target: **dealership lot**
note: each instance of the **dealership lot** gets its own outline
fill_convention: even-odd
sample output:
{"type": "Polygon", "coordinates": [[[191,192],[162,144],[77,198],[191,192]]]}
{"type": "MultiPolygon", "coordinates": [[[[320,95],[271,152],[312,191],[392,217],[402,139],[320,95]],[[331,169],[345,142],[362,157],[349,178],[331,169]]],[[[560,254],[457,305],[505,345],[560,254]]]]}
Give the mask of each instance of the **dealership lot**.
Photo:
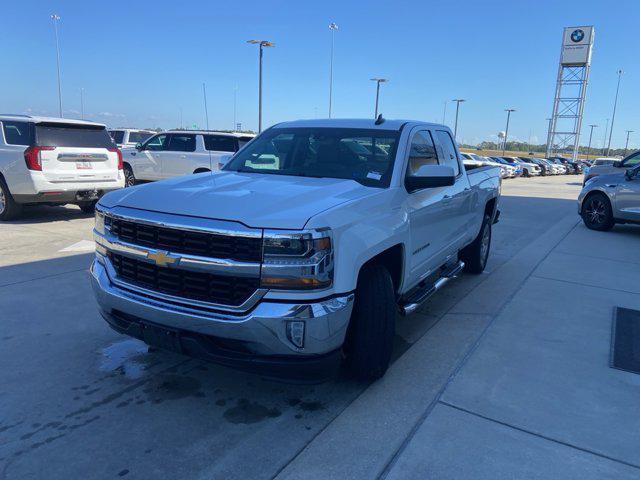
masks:
{"type": "MultiPolygon", "coordinates": [[[[578,225],[575,200],[580,190],[580,177],[560,176],[504,181],[500,223],[495,226],[492,252],[486,273],[477,277],[464,275],[434,297],[419,313],[398,320],[394,364],[386,377],[370,386],[341,377],[320,385],[288,385],[160,351],[150,351],[143,343],[119,335],[109,329],[97,312],[87,272],[92,255],[91,229],[94,220],[75,207],[39,207],[27,210],[22,220],[0,225],[0,362],[4,367],[0,373],[0,478],[153,478],[270,478],[278,475],[300,478],[306,471],[320,475],[370,478],[383,472],[399,476],[423,472],[415,459],[421,455],[415,440],[428,437],[445,423],[464,420],[447,418],[449,405],[439,404],[428,419],[435,427],[412,430],[430,411],[427,407],[441,395],[451,375],[458,371],[496,316],[506,307],[533,269],[552,255],[551,248],[570,235],[576,237],[574,257],[558,256],[539,276],[564,275],[567,284],[581,281],[571,276],[571,259],[580,262],[593,253],[581,247],[595,234],[578,225]],[[354,451],[359,453],[360,462],[353,462],[347,475],[342,468],[354,451]]],[[[462,375],[443,399],[457,407],[454,417],[490,396],[479,383],[470,388],[462,375]]],[[[608,237],[600,237],[618,252],[640,241],[637,227],[620,227],[608,237]]],[[[483,404],[483,414],[494,417],[506,412],[504,422],[518,421],[508,405],[483,404]]],[[[480,435],[481,426],[472,425],[467,436],[480,435]]],[[[483,363],[476,360],[470,366],[482,374],[483,363]]],[[[621,267],[622,281],[634,275],[621,267]]],[[[576,300],[568,292],[563,300],[569,305],[576,300]]],[[[529,294],[536,296],[541,289],[534,284],[529,294]]],[[[576,432],[579,441],[590,432],[576,432]]],[[[442,446],[443,456],[454,454],[442,446]]]]}

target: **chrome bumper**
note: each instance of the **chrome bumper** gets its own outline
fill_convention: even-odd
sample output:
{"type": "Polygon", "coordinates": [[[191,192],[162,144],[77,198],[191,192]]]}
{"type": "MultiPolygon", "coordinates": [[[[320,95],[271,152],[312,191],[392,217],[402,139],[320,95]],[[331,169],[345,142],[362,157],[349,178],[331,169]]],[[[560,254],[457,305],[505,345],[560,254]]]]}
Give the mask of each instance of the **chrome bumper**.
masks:
{"type": "Polygon", "coordinates": [[[272,355],[305,356],[325,354],[341,347],[344,341],[353,305],[354,295],[352,294],[313,303],[291,303],[273,302],[262,299],[246,314],[230,314],[203,310],[199,311],[139,294],[135,289],[125,289],[115,285],[110,278],[106,268],[101,262],[94,260],[91,269],[92,284],[97,301],[104,315],[108,316],[116,310],[160,326],[226,339],[231,339],[245,342],[256,355],[272,355]],[[293,321],[302,321],[305,325],[304,348],[298,348],[287,337],[287,323],[293,321]]]}

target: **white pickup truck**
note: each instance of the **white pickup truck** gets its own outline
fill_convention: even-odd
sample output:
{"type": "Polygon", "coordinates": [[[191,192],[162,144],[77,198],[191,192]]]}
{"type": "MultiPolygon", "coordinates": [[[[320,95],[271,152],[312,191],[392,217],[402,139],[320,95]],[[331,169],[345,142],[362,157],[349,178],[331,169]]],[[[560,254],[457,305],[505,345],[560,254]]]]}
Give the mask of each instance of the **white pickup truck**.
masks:
{"type": "Polygon", "coordinates": [[[154,181],[179,176],[219,170],[221,166],[225,164],[233,154],[254,138],[254,134],[228,132],[175,130],[159,133],[132,148],[123,149],[125,186],[132,186],[138,181],[154,181]]]}
{"type": "Polygon", "coordinates": [[[232,158],[220,173],[195,175],[137,186],[104,196],[97,206],[95,231],[96,257],[91,269],[92,284],[103,317],[117,331],[139,338],[150,344],[232,366],[251,369],[267,376],[284,376],[290,379],[322,377],[344,363],[359,378],[374,379],[383,375],[390,361],[397,313],[410,314],[461,270],[482,273],[489,255],[492,226],[499,216],[500,169],[486,166],[466,173],[448,127],[415,121],[379,120],[325,120],[284,122],[265,131],[232,158]]]}

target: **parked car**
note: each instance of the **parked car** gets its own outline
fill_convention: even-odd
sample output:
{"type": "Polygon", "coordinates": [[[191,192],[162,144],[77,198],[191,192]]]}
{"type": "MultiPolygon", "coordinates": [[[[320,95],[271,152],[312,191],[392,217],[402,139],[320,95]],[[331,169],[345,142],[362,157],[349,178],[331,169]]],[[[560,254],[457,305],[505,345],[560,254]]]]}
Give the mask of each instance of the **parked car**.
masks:
{"type": "Polygon", "coordinates": [[[584,186],[578,198],[579,212],[585,225],[590,229],[602,231],[610,230],[617,223],[631,223],[640,224],[640,165],[636,165],[622,172],[599,175],[590,178],[584,186]]]}
{"type": "Polygon", "coordinates": [[[540,168],[541,175],[544,176],[552,175],[553,174],[553,170],[551,164],[547,162],[543,159],[534,157],[527,158],[530,162],[535,164],[539,166],[540,168]]]}
{"type": "Polygon", "coordinates": [[[533,163],[526,162],[517,157],[504,157],[504,156],[500,158],[502,158],[511,164],[521,164],[523,171],[523,176],[528,177],[533,176],[537,176],[541,174],[541,170],[539,166],[533,163]]]}
{"type": "Polygon", "coordinates": [[[124,171],[127,187],[134,185],[138,181],[152,181],[196,173],[216,171],[228,161],[230,157],[252,139],[254,135],[205,131],[195,131],[176,130],[156,134],[134,148],[123,151],[124,171]]]}
{"type": "Polygon", "coordinates": [[[110,136],[119,148],[132,148],[142,143],[155,134],[156,132],[150,130],[128,129],[111,129],[109,132],[110,136]]]}
{"type": "Polygon", "coordinates": [[[356,377],[374,379],[384,375],[391,357],[397,311],[409,315],[462,270],[482,273],[489,255],[492,226],[498,216],[500,181],[498,168],[484,167],[466,173],[449,127],[422,122],[378,120],[310,120],[279,123],[265,131],[239,152],[218,174],[183,177],[138,186],[102,197],[96,213],[96,256],[91,269],[92,283],[102,315],[115,330],[160,347],[273,376],[325,375],[344,360],[356,377]]]}
{"type": "Polygon", "coordinates": [[[86,213],[92,212],[97,199],[107,192],[124,186],[121,152],[113,142],[104,125],[91,122],[67,119],[18,115],[0,115],[1,132],[0,145],[0,221],[18,218],[24,206],[39,204],[59,205],[64,204],[76,204],[86,213]]]}
{"type": "Polygon", "coordinates": [[[551,158],[547,158],[547,161],[557,166],[559,171],[559,174],[563,174],[563,175],[568,173],[568,167],[560,160],[556,157],[549,157],[551,158]]]}
{"type": "Polygon", "coordinates": [[[494,161],[500,164],[508,167],[512,169],[513,174],[511,178],[519,177],[522,176],[523,172],[522,166],[518,163],[519,164],[512,164],[500,157],[491,156],[490,158],[494,161]]]}
{"type": "Polygon", "coordinates": [[[584,170],[583,184],[591,178],[600,175],[611,173],[619,173],[640,164],[640,151],[636,151],[623,159],[622,160],[613,158],[604,157],[595,159],[591,167],[584,170]]]}
{"type": "Polygon", "coordinates": [[[500,168],[500,177],[505,178],[509,176],[509,171],[506,166],[503,165],[498,162],[496,162],[492,159],[472,153],[460,152],[465,168],[468,171],[473,169],[487,166],[491,166],[500,168]]]}

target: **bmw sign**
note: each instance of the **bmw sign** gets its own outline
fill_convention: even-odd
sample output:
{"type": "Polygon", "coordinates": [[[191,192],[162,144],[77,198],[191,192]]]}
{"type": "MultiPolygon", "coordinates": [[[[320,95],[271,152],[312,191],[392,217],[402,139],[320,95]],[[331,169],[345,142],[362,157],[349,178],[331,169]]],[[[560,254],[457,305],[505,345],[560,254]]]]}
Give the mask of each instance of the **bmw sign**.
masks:
{"type": "Polygon", "coordinates": [[[581,29],[575,29],[571,34],[571,39],[574,43],[578,43],[582,41],[585,35],[583,30],[581,29]]]}

